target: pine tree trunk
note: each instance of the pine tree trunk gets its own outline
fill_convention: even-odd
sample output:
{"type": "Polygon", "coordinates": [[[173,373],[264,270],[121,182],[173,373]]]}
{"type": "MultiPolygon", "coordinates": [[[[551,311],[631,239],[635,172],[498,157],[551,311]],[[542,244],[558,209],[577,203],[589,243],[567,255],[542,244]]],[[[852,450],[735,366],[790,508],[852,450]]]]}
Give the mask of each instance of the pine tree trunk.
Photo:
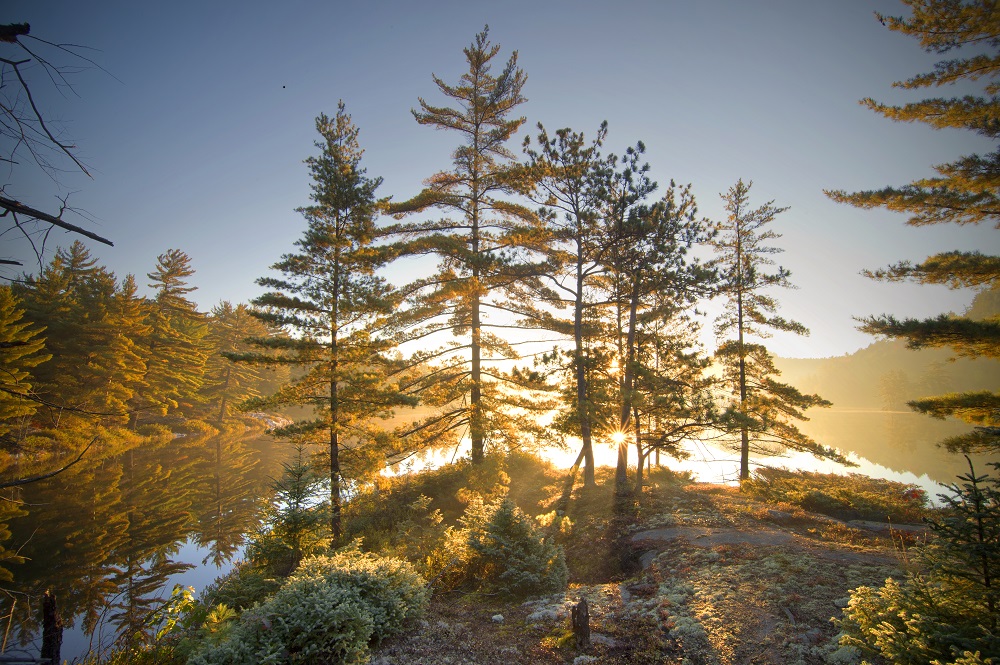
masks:
{"type": "MultiPolygon", "coordinates": [[[[743,289],[743,262],[742,231],[739,225],[741,221],[738,208],[736,214],[736,234],[737,290],[737,322],[738,338],[739,372],[740,413],[746,419],[747,390],[746,383],[746,358],[744,336],[743,289]]],[[[741,429],[740,481],[749,479],[749,437],[748,427],[744,424],[741,429]]]]}
{"type": "Polygon", "coordinates": [[[339,350],[338,345],[340,278],[340,239],[338,234],[335,256],[333,282],[333,297],[331,317],[330,376],[330,517],[331,533],[334,541],[339,541],[342,535],[340,486],[341,472],[339,458],[339,407],[338,394],[339,350]]]}
{"type": "Polygon", "coordinates": [[[42,644],[40,654],[41,659],[48,659],[49,663],[57,664],[62,662],[61,655],[61,647],[63,635],[63,624],[58,609],[55,596],[47,590],[44,594],[42,600],[42,644]]]}
{"type": "Polygon", "coordinates": [[[583,309],[583,283],[582,266],[578,257],[577,270],[577,285],[574,315],[575,363],[577,390],[577,409],[580,422],[580,428],[582,443],[582,453],[584,460],[584,487],[592,488],[596,486],[589,403],[588,396],[587,371],[584,352],[582,323],[583,309]]]}
{"type": "Polygon", "coordinates": [[[473,178],[473,207],[471,237],[473,263],[472,270],[472,288],[473,288],[471,332],[471,370],[470,421],[471,459],[473,464],[481,464],[484,459],[484,431],[481,388],[481,320],[479,247],[480,241],[478,211],[478,180],[474,173],[473,178]]]}
{"type": "Polygon", "coordinates": [[[342,534],[340,495],[340,473],[337,410],[337,383],[335,374],[337,364],[335,359],[330,368],[335,372],[330,383],[331,396],[330,401],[331,412],[330,435],[330,455],[331,459],[330,468],[330,503],[331,511],[330,520],[331,532],[335,541],[339,540],[342,534]]]}
{"type": "MultiPolygon", "coordinates": [[[[633,281],[633,286],[629,306],[628,330],[626,340],[626,355],[622,385],[620,423],[619,432],[626,433],[631,425],[631,417],[634,382],[634,371],[637,311],[638,307],[638,291],[633,281]]],[[[627,460],[629,443],[623,439],[619,444],[616,471],[616,493],[623,494],[628,492],[627,460]]]]}
{"type": "Polygon", "coordinates": [[[220,407],[218,417],[218,423],[224,424],[227,410],[227,395],[231,378],[232,367],[227,366],[226,371],[226,378],[224,384],[224,390],[220,400],[220,407]]]}
{"type": "MultiPolygon", "coordinates": [[[[739,339],[738,343],[739,365],[740,410],[742,415],[746,416],[747,391],[746,386],[746,361],[745,356],[742,317],[742,307],[738,306],[739,310],[738,314],[739,320],[739,339]]],[[[741,447],[740,470],[740,480],[747,480],[749,476],[749,436],[748,427],[744,424],[741,428],[741,447]]]]}
{"type": "MultiPolygon", "coordinates": [[[[471,372],[472,382],[470,400],[471,404],[470,421],[471,457],[473,464],[481,464],[484,459],[484,438],[483,415],[481,401],[481,362],[480,329],[481,330],[479,292],[474,296],[471,359],[471,372]]],[[[474,278],[475,286],[478,290],[478,280],[474,278]]]]}
{"type": "Polygon", "coordinates": [[[638,497],[642,495],[643,481],[643,466],[647,458],[643,453],[643,448],[641,442],[641,426],[638,409],[634,408],[632,418],[635,430],[635,444],[637,452],[637,469],[634,490],[634,494],[638,497]]]}

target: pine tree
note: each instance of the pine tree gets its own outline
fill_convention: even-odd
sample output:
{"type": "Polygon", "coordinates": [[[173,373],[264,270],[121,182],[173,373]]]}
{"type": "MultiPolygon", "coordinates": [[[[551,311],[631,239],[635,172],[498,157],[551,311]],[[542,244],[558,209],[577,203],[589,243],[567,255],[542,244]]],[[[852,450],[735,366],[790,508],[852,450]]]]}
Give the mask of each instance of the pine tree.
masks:
{"type": "Polygon", "coordinates": [[[251,351],[251,338],[266,338],[270,332],[260,319],[254,317],[248,307],[241,303],[235,306],[225,300],[213,308],[208,319],[209,330],[205,340],[210,349],[205,368],[205,376],[202,392],[204,398],[218,406],[216,420],[224,424],[230,406],[260,395],[261,373],[262,366],[248,363],[235,363],[228,357],[251,351]]]}
{"type": "Polygon", "coordinates": [[[40,398],[48,405],[44,411],[46,425],[56,428],[78,422],[74,409],[91,409],[89,402],[91,396],[85,372],[79,371],[88,364],[89,349],[86,332],[90,316],[82,300],[83,294],[99,272],[108,277],[106,270],[100,268],[82,243],[74,242],[69,249],[58,248],[52,260],[35,276],[26,276],[16,288],[26,305],[27,317],[37,325],[46,328],[46,346],[52,357],[34,371],[36,389],[40,398]]]}
{"type": "Polygon", "coordinates": [[[24,318],[24,310],[9,286],[2,285],[0,289],[0,368],[2,375],[0,382],[0,439],[6,443],[15,442],[19,437],[11,434],[24,429],[24,419],[31,418],[39,404],[31,398],[33,388],[31,370],[48,359],[40,329],[24,318]]]}
{"type": "Polygon", "coordinates": [[[602,311],[606,337],[613,349],[614,369],[618,379],[618,413],[612,429],[618,448],[615,483],[618,493],[626,492],[628,443],[627,434],[631,427],[637,323],[637,316],[642,289],[640,284],[656,258],[645,237],[652,228],[645,222],[649,210],[643,207],[646,198],[656,190],[658,184],[649,178],[649,163],[640,163],[646,147],[640,141],[633,147],[629,147],[621,157],[609,155],[600,169],[598,187],[603,240],[607,247],[602,258],[602,299],[608,307],[610,315],[602,311]]]}
{"type": "Polygon", "coordinates": [[[618,385],[618,411],[613,434],[618,443],[616,486],[620,494],[627,491],[627,456],[630,437],[642,449],[642,436],[637,383],[641,368],[639,360],[642,327],[645,323],[664,318],[693,305],[711,275],[686,255],[693,244],[707,241],[708,232],[704,223],[696,218],[697,208],[689,186],[678,187],[672,180],[663,197],[651,205],[643,202],[657,187],[647,176],[649,165],[639,163],[645,147],[640,142],[619,160],[612,155],[607,162],[602,188],[604,237],[609,249],[602,257],[603,270],[602,281],[607,336],[616,358],[618,385]]]}
{"type": "Polygon", "coordinates": [[[459,132],[463,142],[453,151],[453,170],[436,173],[426,181],[427,188],[411,200],[394,205],[390,211],[400,215],[425,211],[434,208],[453,213],[453,217],[400,225],[395,231],[410,239],[401,251],[412,255],[433,253],[441,258],[438,274],[407,287],[417,298],[410,315],[423,323],[411,335],[416,338],[450,330],[454,336],[468,339],[468,343],[454,344],[425,357],[447,358],[435,367],[428,367],[417,390],[436,393],[437,402],[449,405],[435,421],[434,431],[442,435],[469,427],[472,462],[482,463],[486,440],[518,439],[518,425],[527,426],[527,421],[512,419],[504,405],[512,401],[525,408],[516,387],[504,391],[505,376],[482,364],[517,355],[503,339],[485,330],[493,326],[485,313],[498,309],[497,295],[515,289],[531,272],[524,249],[533,245],[538,220],[528,208],[500,197],[525,189],[525,173],[505,144],[526,120],[522,117],[511,117],[514,108],[526,101],[521,93],[527,77],[517,65],[517,52],[513,53],[499,74],[491,73],[491,63],[501,48],[489,42],[486,27],[464,51],[469,69],[453,87],[437,77],[432,78],[441,94],[457,102],[457,108],[432,106],[421,98],[419,111],[412,111],[419,124],[459,132]]]}
{"type": "Polygon", "coordinates": [[[78,322],[76,334],[79,355],[64,360],[75,364],[68,371],[73,372],[79,385],[79,394],[73,403],[106,423],[124,423],[128,421],[128,404],[141,384],[146,368],[146,363],[137,344],[148,331],[145,321],[146,302],[137,295],[134,279],[130,274],[118,284],[114,274],[101,267],[77,286],[73,302],[74,320],[78,322]]]}
{"type": "Polygon", "coordinates": [[[584,487],[596,486],[593,447],[593,434],[596,416],[590,379],[594,368],[588,348],[594,346],[597,329],[587,323],[587,313],[597,307],[594,280],[603,270],[601,259],[608,246],[603,240],[599,220],[597,181],[602,163],[600,150],[607,132],[607,123],[602,123],[594,140],[588,146],[583,134],[567,129],[557,130],[554,137],[550,137],[543,125],[538,123],[537,150],[531,147],[530,137],[526,137],[524,147],[534,187],[531,197],[544,206],[540,216],[546,221],[549,239],[544,251],[551,267],[542,274],[542,285],[549,287],[539,292],[539,299],[558,309],[572,306],[572,318],[567,320],[550,311],[532,310],[529,321],[531,325],[556,331],[572,338],[572,352],[564,354],[558,352],[544,358],[546,364],[553,364],[564,373],[568,370],[573,389],[565,394],[565,401],[571,405],[569,418],[573,423],[569,430],[581,438],[581,458],[584,464],[584,487]],[[561,359],[568,356],[568,367],[561,359]]]}
{"type": "Polygon", "coordinates": [[[397,370],[386,356],[395,347],[389,319],[399,303],[392,289],[377,273],[383,262],[383,254],[373,245],[377,238],[376,218],[379,205],[374,194],[382,179],[368,178],[360,165],[362,153],[357,140],[358,132],[341,102],[334,118],[320,114],[315,125],[323,140],[316,143],[322,154],[306,159],[313,179],[313,205],[299,209],[309,225],[302,239],[296,242],[299,252],[286,255],[271,267],[283,276],[260,278],[257,283],[271,290],[253,302],[260,309],[253,314],[270,326],[289,329],[291,336],[258,338],[253,342],[270,353],[244,354],[235,358],[264,363],[289,363],[304,370],[297,378],[257,404],[313,406],[315,417],[277,431],[307,442],[326,444],[329,456],[330,482],[330,524],[335,539],[341,537],[341,498],[344,478],[357,479],[384,467],[385,460],[394,450],[374,420],[390,415],[394,405],[411,404],[387,378],[397,370]]]}
{"type": "Polygon", "coordinates": [[[282,477],[273,483],[275,494],[272,500],[272,530],[269,536],[274,539],[274,549],[282,550],[277,554],[281,561],[270,561],[272,565],[292,572],[311,548],[316,548],[324,533],[322,505],[316,506],[316,497],[321,489],[322,481],[311,466],[303,445],[299,444],[291,461],[284,463],[282,477]]]}
{"type": "MultiPolygon", "coordinates": [[[[719,420],[713,392],[717,381],[707,374],[712,358],[704,354],[697,339],[699,328],[697,322],[688,312],[688,303],[664,292],[663,300],[650,308],[649,315],[640,318],[637,342],[633,416],[636,428],[635,439],[637,451],[637,492],[643,486],[642,470],[650,455],[655,454],[658,464],[661,452],[680,460],[689,456],[682,447],[684,443],[713,433],[719,420]]],[[[710,281],[711,273],[703,273],[703,278],[710,281]]]]}
{"type": "MultiPolygon", "coordinates": [[[[868,97],[860,103],[894,121],[925,123],[937,129],[952,128],[969,130],[995,141],[1000,135],[1000,49],[1000,17],[993,2],[962,2],[958,0],[903,0],[911,12],[909,17],[876,16],[891,30],[917,38],[924,51],[943,54],[965,48],[974,51],[966,57],[954,57],[937,62],[934,70],[894,84],[903,90],[918,90],[951,84],[983,81],[982,94],[950,98],[931,98],[898,106],[882,104],[868,97]]],[[[866,209],[880,207],[907,214],[909,226],[948,223],[961,225],[991,223],[1000,228],[1000,150],[984,155],[972,154],[934,168],[938,175],[919,179],[907,185],[853,193],[838,190],[826,192],[832,199],[866,209]]],[[[1000,316],[976,320],[948,315],[922,320],[889,316],[866,317],[860,329],[871,334],[905,339],[910,348],[949,347],[959,356],[1000,359],[1000,316]]],[[[942,284],[952,288],[997,288],[1000,278],[1000,257],[979,252],[948,251],[932,255],[919,264],[904,261],[866,274],[875,279],[886,281],[910,281],[920,284],[942,284]]],[[[976,426],[970,433],[943,442],[950,450],[1000,451],[1000,395],[994,391],[952,393],[909,402],[912,409],[939,418],[954,416],[976,426]]]]}
{"type": "MultiPolygon", "coordinates": [[[[146,321],[147,303],[139,294],[134,276],[130,274],[122,279],[113,300],[108,321],[106,325],[107,361],[105,365],[106,387],[104,406],[105,412],[127,414],[130,402],[146,385],[144,381],[147,367],[141,344],[150,331],[146,321]]],[[[123,420],[122,416],[108,416],[114,420],[123,420]]],[[[129,420],[129,416],[124,418],[125,423],[129,420]]]]}
{"type": "MultiPolygon", "coordinates": [[[[882,588],[860,587],[852,592],[850,602],[838,624],[843,631],[841,642],[894,663],[918,665],[925,663],[995,663],[1000,650],[1000,506],[1000,478],[987,474],[977,475],[970,461],[969,472],[958,477],[961,483],[946,486],[950,493],[938,495],[945,505],[939,517],[928,521],[933,535],[928,543],[914,553],[915,564],[901,582],[890,578],[882,588]],[[969,657],[978,651],[979,659],[969,657]]],[[[995,474],[1000,464],[992,463],[995,474]]]]}
{"type": "Polygon", "coordinates": [[[765,346],[748,342],[746,337],[768,338],[773,330],[808,335],[807,327],[776,315],[779,303],[767,292],[775,287],[794,288],[789,280],[790,272],[780,266],[771,273],[766,266],[775,265],[770,256],[784,250],[766,244],[782,236],[766,226],[788,208],[776,208],[771,201],[756,209],[749,207],[749,192],[752,184],[739,180],[724,196],[728,218],[716,224],[717,235],[711,243],[717,255],[715,263],[722,276],[721,293],[725,299],[725,310],[716,323],[716,333],[720,338],[729,333],[736,336],[722,343],[716,353],[735,398],[730,408],[731,427],[740,434],[740,479],[749,479],[749,456],[752,447],[757,454],[775,454],[783,447],[811,452],[816,456],[845,461],[835,450],[821,446],[800,432],[790,420],[805,420],[804,409],[831,404],[817,395],[804,395],[795,389],[774,379],[778,375],[765,346]]]}
{"type": "Polygon", "coordinates": [[[143,354],[146,360],[146,371],[142,381],[142,390],[133,399],[132,427],[138,424],[141,412],[152,412],[164,415],[192,405],[196,399],[202,383],[207,350],[204,340],[207,330],[204,316],[187,296],[198,287],[188,286],[187,278],[194,274],[188,254],[176,249],[171,249],[157,257],[156,270],[147,274],[155,296],[149,301],[146,320],[149,330],[142,344],[143,354]]]}

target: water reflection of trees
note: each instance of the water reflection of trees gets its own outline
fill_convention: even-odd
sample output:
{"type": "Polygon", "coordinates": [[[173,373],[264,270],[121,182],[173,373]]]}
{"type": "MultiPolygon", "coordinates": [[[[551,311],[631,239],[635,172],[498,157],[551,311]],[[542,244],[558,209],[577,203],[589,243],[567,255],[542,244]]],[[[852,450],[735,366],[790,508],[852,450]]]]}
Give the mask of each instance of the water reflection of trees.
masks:
{"type": "MultiPolygon", "coordinates": [[[[245,536],[259,518],[259,498],[268,494],[272,477],[280,473],[280,443],[221,436],[176,439],[164,444],[141,447],[85,465],[81,464],[56,477],[19,490],[20,503],[0,501],[0,516],[9,519],[10,538],[2,544],[8,551],[20,550],[26,561],[7,565],[14,578],[7,586],[17,600],[12,623],[20,628],[19,640],[27,644],[39,630],[38,599],[47,588],[56,593],[65,625],[79,625],[89,634],[103,623],[103,634],[129,634],[138,629],[163,594],[169,577],[190,568],[193,562],[178,561],[178,551],[188,539],[209,551],[204,561],[219,566],[237,554],[245,536]]],[[[0,616],[9,613],[10,600],[0,599],[0,616]]]]}
{"type": "MultiPolygon", "coordinates": [[[[207,549],[208,553],[202,563],[209,563],[218,566],[232,559],[244,542],[244,537],[258,521],[261,491],[256,482],[259,478],[254,472],[261,461],[254,450],[250,449],[245,441],[237,439],[227,441],[217,436],[212,454],[201,459],[197,477],[201,478],[200,489],[203,494],[196,503],[197,509],[195,516],[196,529],[193,535],[195,543],[207,549]]],[[[277,477],[277,472],[273,470],[268,474],[277,477]]]]}

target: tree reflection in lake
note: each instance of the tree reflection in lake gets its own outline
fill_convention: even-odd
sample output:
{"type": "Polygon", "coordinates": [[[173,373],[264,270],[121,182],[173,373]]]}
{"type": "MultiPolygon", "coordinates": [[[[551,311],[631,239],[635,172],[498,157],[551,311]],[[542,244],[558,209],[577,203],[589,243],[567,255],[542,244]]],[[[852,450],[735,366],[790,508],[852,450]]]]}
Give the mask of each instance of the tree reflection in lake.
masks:
{"type": "MultiPolygon", "coordinates": [[[[39,637],[38,601],[47,588],[56,594],[64,623],[108,639],[140,629],[148,614],[169,591],[168,578],[191,568],[196,562],[178,561],[178,551],[189,540],[207,552],[202,563],[219,568],[238,554],[246,535],[260,519],[261,498],[268,497],[288,450],[269,437],[253,439],[237,436],[183,437],[165,443],[138,447],[118,454],[101,453],[48,480],[19,488],[21,515],[9,520],[10,538],[4,545],[26,557],[23,564],[7,564],[14,577],[6,586],[12,594],[0,600],[0,616],[9,613],[13,598],[16,638],[24,645],[39,637]]],[[[64,650],[63,657],[78,655],[64,650]]]]}

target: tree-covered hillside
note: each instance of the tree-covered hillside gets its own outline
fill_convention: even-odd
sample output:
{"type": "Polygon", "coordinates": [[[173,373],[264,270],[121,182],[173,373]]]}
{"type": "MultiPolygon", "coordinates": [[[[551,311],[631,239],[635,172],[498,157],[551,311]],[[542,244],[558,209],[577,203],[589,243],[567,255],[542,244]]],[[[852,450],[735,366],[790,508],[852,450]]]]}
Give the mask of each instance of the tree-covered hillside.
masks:
{"type": "MultiPolygon", "coordinates": [[[[949,349],[933,348],[915,350],[907,349],[904,339],[884,340],[877,341],[855,353],[833,358],[811,359],[776,358],[775,362],[785,380],[805,391],[819,393],[834,403],[834,409],[902,411],[907,409],[906,402],[926,396],[950,392],[960,388],[964,390],[995,390],[1000,388],[1000,362],[985,358],[952,360],[954,355],[949,349]]],[[[978,293],[964,316],[977,321],[1000,313],[1000,288],[978,293]]]]}

